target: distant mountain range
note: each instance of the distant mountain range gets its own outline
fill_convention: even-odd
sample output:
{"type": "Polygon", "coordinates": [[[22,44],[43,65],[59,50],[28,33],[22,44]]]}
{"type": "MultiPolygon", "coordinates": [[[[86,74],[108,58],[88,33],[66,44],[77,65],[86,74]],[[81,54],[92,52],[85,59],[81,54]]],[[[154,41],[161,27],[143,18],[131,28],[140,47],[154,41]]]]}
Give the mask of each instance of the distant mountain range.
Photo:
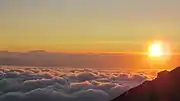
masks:
{"type": "Polygon", "coordinates": [[[124,93],[112,101],[180,101],[180,67],[178,67],[171,71],[163,71],[159,73],[158,74],[157,78],[151,81],[147,81],[140,85],[140,86],[133,88],[130,90],[124,93]]]}
{"type": "Polygon", "coordinates": [[[92,68],[99,68],[103,69],[110,68],[110,69],[117,68],[115,69],[119,68],[119,69],[123,67],[125,68],[132,67],[130,68],[137,67],[146,67],[147,65],[142,63],[146,63],[141,61],[144,57],[143,55],[135,54],[121,54],[123,53],[117,54],[81,54],[63,53],[59,53],[47,52],[43,50],[34,50],[36,51],[22,52],[16,52],[0,51],[0,65],[27,66],[56,66],[65,67],[69,67],[92,68]]]}

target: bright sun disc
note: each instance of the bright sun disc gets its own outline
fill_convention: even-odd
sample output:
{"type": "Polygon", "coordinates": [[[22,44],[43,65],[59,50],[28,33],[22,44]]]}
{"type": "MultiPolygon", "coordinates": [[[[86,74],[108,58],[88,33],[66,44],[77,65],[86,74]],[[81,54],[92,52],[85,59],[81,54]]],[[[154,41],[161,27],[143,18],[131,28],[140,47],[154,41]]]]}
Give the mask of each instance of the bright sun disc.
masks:
{"type": "Polygon", "coordinates": [[[164,48],[161,42],[156,42],[152,44],[149,46],[149,56],[154,57],[160,57],[164,55],[165,53],[164,52],[164,48]]]}

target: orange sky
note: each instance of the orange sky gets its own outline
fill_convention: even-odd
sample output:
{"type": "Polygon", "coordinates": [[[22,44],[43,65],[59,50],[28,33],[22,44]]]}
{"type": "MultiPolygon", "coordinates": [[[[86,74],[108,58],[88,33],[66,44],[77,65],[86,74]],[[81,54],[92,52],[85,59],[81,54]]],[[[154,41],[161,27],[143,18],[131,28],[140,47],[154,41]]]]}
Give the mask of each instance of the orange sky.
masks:
{"type": "Polygon", "coordinates": [[[180,51],[177,47],[179,46],[180,30],[179,26],[180,24],[179,14],[180,8],[179,6],[180,2],[176,0],[159,0],[158,2],[152,1],[136,0],[138,1],[122,1],[116,0],[112,1],[106,0],[91,0],[83,1],[85,0],[69,1],[64,0],[54,1],[45,1],[39,0],[25,1],[22,0],[18,1],[0,1],[0,28],[1,26],[0,35],[0,50],[19,51],[24,51],[41,49],[43,50],[61,52],[82,53],[121,52],[128,52],[137,53],[147,51],[147,45],[149,41],[160,39],[170,42],[175,53],[180,51]]]}

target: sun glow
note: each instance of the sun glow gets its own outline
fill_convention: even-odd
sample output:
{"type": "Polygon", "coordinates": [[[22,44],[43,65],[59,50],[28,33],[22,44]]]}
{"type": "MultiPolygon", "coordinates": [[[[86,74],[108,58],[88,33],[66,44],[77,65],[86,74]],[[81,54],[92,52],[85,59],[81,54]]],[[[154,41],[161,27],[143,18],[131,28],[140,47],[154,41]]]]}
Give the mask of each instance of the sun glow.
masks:
{"type": "Polygon", "coordinates": [[[160,40],[162,41],[157,40],[159,41],[154,41],[148,44],[148,51],[147,55],[149,56],[147,60],[148,62],[148,67],[153,69],[156,68],[170,69],[172,66],[171,67],[172,63],[171,65],[172,60],[173,50],[171,45],[170,42],[163,40],[164,41],[160,40]]]}
{"type": "Polygon", "coordinates": [[[148,53],[148,55],[151,57],[164,57],[170,54],[170,48],[168,44],[162,41],[156,41],[150,44],[148,50],[149,48],[148,53]]]}
{"type": "Polygon", "coordinates": [[[161,57],[165,55],[165,50],[162,42],[156,42],[152,43],[149,47],[149,56],[154,57],[161,57]]]}

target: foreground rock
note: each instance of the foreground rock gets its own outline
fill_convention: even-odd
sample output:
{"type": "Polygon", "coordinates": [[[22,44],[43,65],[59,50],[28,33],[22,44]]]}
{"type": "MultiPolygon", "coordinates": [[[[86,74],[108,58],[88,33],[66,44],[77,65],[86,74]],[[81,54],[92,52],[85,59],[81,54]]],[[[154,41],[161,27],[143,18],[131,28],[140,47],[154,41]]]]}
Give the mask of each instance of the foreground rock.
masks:
{"type": "Polygon", "coordinates": [[[159,73],[158,74],[157,78],[151,81],[147,81],[142,84],[141,85],[130,90],[124,93],[112,101],[180,101],[180,67],[177,67],[177,68],[171,71],[163,71],[159,73]]]}

